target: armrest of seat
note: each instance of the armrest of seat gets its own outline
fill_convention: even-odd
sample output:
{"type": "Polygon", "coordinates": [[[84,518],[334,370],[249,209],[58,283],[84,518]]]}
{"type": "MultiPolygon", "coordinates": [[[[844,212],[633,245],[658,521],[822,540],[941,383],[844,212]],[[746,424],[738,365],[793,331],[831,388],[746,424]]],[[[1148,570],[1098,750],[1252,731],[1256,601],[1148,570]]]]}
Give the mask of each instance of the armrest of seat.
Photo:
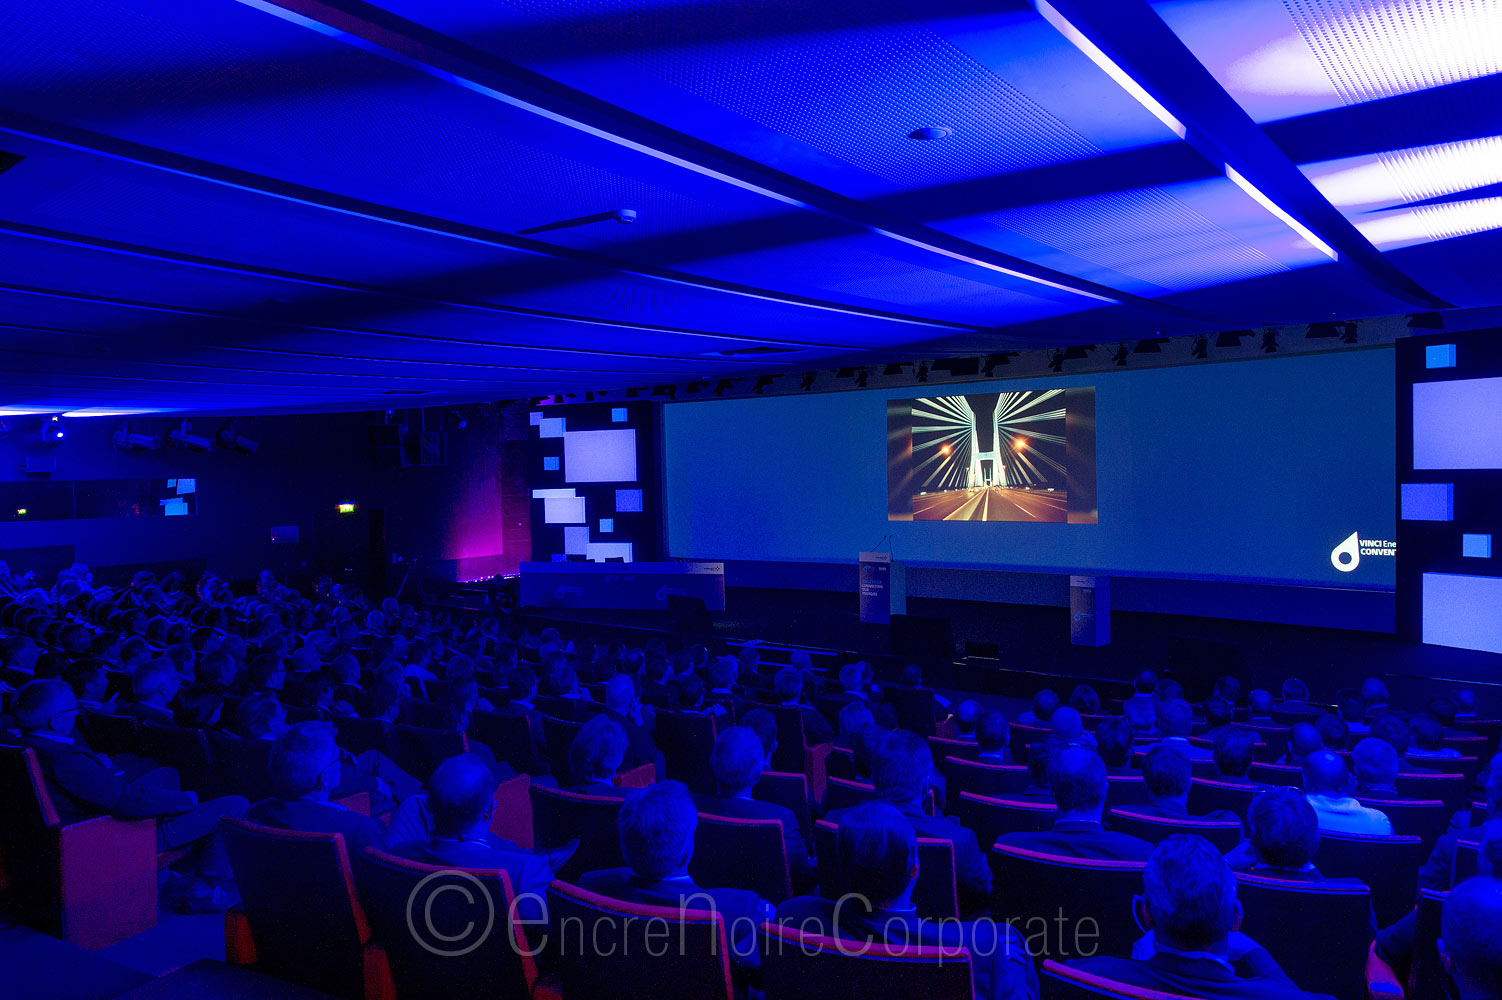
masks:
{"type": "Polygon", "coordinates": [[[224,918],[226,963],[247,966],[254,965],[258,957],[254,940],[249,923],[240,904],[236,904],[225,911],[224,918]]]}
{"type": "Polygon", "coordinates": [[[103,816],[56,828],[61,916],[61,935],[66,941],[92,951],[155,926],[157,913],[157,834],[155,819],[122,820],[103,816]]]}
{"type": "Polygon", "coordinates": [[[935,735],[941,738],[948,739],[954,739],[958,737],[958,733],[957,724],[954,715],[951,714],[943,720],[937,723],[935,727],[935,735]]]}
{"type": "Polygon", "coordinates": [[[395,984],[387,956],[382,946],[372,940],[364,946],[362,957],[364,985],[364,1000],[397,1000],[395,984]]]}
{"type": "Polygon", "coordinates": [[[515,843],[519,846],[528,849],[534,847],[531,801],[529,791],[531,780],[528,775],[520,774],[515,777],[499,784],[494,793],[495,806],[490,825],[491,832],[497,836],[515,843]]]}
{"type": "Polygon", "coordinates": [[[1403,987],[1399,982],[1395,972],[1376,952],[1375,940],[1369,948],[1364,971],[1367,995],[1370,1000],[1402,1000],[1404,993],[1403,987]]]}
{"type": "Polygon", "coordinates": [[[816,802],[823,802],[827,778],[827,759],[834,746],[832,742],[805,747],[805,775],[809,784],[810,791],[816,802]]]}
{"type": "Polygon", "coordinates": [[[646,788],[656,781],[656,763],[647,763],[631,769],[618,772],[615,777],[615,782],[618,787],[629,788],[646,788]]]}

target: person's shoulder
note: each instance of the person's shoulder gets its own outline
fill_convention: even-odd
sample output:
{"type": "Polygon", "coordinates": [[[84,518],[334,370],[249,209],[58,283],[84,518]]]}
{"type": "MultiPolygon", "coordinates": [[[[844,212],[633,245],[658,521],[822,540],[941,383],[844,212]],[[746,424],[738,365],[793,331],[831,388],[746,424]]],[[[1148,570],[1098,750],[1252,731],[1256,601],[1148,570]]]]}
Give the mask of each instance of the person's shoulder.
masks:
{"type": "Polygon", "coordinates": [[[630,884],[632,876],[628,868],[612,868],[610,869],[601,869],[583,873],[576,881],[576,885],[580,888],[603,895],[608,895],[630,884]]]}

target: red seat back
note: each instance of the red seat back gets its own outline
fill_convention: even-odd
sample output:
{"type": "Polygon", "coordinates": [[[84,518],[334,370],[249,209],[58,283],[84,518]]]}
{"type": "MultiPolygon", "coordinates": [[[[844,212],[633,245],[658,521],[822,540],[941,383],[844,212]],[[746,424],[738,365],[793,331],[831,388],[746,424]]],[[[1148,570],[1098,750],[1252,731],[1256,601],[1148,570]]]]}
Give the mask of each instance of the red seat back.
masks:
{"type": "Polygon", "coordinates": [[[182,788],[195,790],[203,795],[212,781],[211,757],[207,738],[203,730],[167,725],[146,721],[141,728],[142,745],[146,755],[161,764],[172,767],[178,771],[182,788]]]}
{"type": "Polygon", "coordinates": [[[879,797],[872,783],[838,778],[827,778],[823,806],[825,813],[840,809],[852,807],[868,801],[874,801],[879,797]]]}
{"type": "Polygon", "coordinates": [[[1144,778],[1140,775],[1108,775],[1108,783],[1106,803],[1107,809],[1119,806],[1127,806],[1146,803],[1151,797],[1146,786],[1144,778]]]}
{"type": "Polygon", "coordinates": [[[1400,773],[1396,779],[1395,786],[1399,794],[1408,799],[1444,801],[1451,809],[1461,809],[1467,803],[1472,784],[1463,774],[1453,773],[1432,772],[1428,773],[1400,773]]]}
{"type": "Polygon", "coordinates": [[[946,779],[946,796],[953,797],[967,791],[986,796],[1003,797],[1024,791],[1029,783],[1029,769],[1021,765],[1002,765],[985,763],[954,757],[945,759],[942,769],[946,779]]]}
{"type": "Polygon", "coordinates": [[[1251,765],[1248,774],[1250,780],[1266,784],[1299,788],[1303,788],[1303,770],[1300,766],[1262,763],[1258,762],[1251,765]]]}
{"type": "Polygon", "coordinates": [[[1048,727],[1029,726],[1015,722],[1009,729],[1009,746],[1014,762],[1025,765],[1028,761],[1027,747],[1032,744],[1044,740],[1052,733],[1048,727]]]}
{"type": "Polygon", "coordinates": [[[1060,963],[1046,958],[1039,975],[1041,1000],[1188,1000],[1181,995],[1165,993],[1111,980],[1060,963]]]}
{"type": "Polygon", "coordinates": [[[1358,878],[1371,889],[1373,906],[1380,928],[1395,923],[1411,910],[1413,905],[1413,887],[1417,882],[1418,873],[1428,856],[1428,846],[1417,836],[1375,836],[1321,832],[1314,864],[1328,878],[1358,878]]]}
{"type": "Polygon", "coordinates": [[[402,859],[368,847],[356,861],[360,897],[377,938],[382,942],[399,998],[444,997],[465,1000],[529,996],[538,974],[531,953],[541,942],[528,940],[526,924],[515,921],[515,893],[506,871],[456,870],[402,859]]]}
{"type": "Polygon", "coordinates": [[[1364,967],[1372,935],[1370,926],[1371,896],[1366,886],[1297,881],[1242,874],[1238,876],[1238,897],[1245,911],[1241,930],[1266,949],[1291,980],[1310,993],[1325,993],[1344,1000],[1360,1000],[1365,996],[1364,967]],[[1312,930],[1318,929],[1317,947],[1311,939],[1312,930]]]}
{"type": "Polygon", "coordinates": [[[1197,818],[1163,817],[1136,811],[1129,807],[1110,810],[1105,822],[1109,828],[1156,844],[1175,834],[1189,834],[1205,837],[1222,855],[1237,846],[1242,840],[1242,826],[1237,820],[1216,820],[1197,818]]]}
{"type": "Polygon", "coordinates": [[[760,706],[772,714],[777,724],[777,745],[773,753],[772,766],[775,771],[806,773],[806,733],[801,707],[767,704],[760,706]]]}
{"type": "Polygon", "coordinates": [[[1035,953],[1079,957],[1073,931],[1086,917],[1094,921],[1099,934],[1094,943],[1102,954],[1129,954],[1132,943],[1141,935],[1133,915],[1133,895],[1143,891],[1144,862],[1067,858],[997,843],[988,854],[998,895],[992,907],[995,918],[1013,922],[1035,953]],[[1065,919],[1062,926],[1058,919],[1061,913],[1065,919]]]}
{"type": "Polygon", "coordinates": [[[1448,827],[1452,810],[1445,802],[1438,800],[1394,800],[1360,799],[1362,804],[1381,811],[1389,817],[1395,835],[1412,835],[1417,836],[1431,846],[1448,827]]]}
{"type": "Polygon", "coordinates": [[[823,1000],[835,997],[858,997],[862,1000],[969,1000],[973,995],[971,957],[965,949],[858,943],[803,933],[787,925],[765,924],[762,928],[762,974],[767,1000],[823,1000]]]}
{"type": "Polygon", "coordinates": [[[519,773],[537,775],[544,772],[543,762],[537,758],[535,739],[529,716],[496,713],[476,710],[471,716],[468,734],[474,739],[488,746],[500,761],[504,761],[519,773]]]}
{"type": "Polygon", "coordinates": [[[763,771],[753,790],[753,798],[781,805],[789,810],[798,819],[800,831],[807,837],[812,834],[812,822],[807,779],[803,772],[793,773],[774,771],[763,771]]]}
{"type": "Polygon", "coordinates": [[[258,970],[312,989],[356,1000],[363,998],[364,947],[373,937],[355,888],[350,863],[342,834],[310,833],[274,829],[242,820],[221,820],[220,829],[242,899],[241,905],[255,943],[258,970]]]}
{"type": "Polygon", "coordinates": [[[394,727],[393,756],[397,764],[418,780],[426,782],[438,765],[448,758],[467,752],[469,748],[467,738],[463,731],[453,729],[431,728],[399,724],[394,727]]]}
{"type": "Polygon", "coordinates": [[[254,802],[271,796],[274,792],[269,770],[272,743],[265,740],[250,740],[217,730],[206,730],[217,786],[229,792],[241,795],[254,802]]]}
{"type": "Polygon", "coordinates": [[[377,719],[334,717],[333,722],[336,729],[338,745],[343,749],[353,754],[359,754],[374,750],[389,754],[391,738],[390,725],[383,720],[377,719]]]}
{"type": "Polygon", "coordinates": [[[569,751],[573,740],[583,728],[584,723],[545,714],[541,716],[545,748],[552,773],[563,786],[575,783],[569,767],[569,751]]]}
{"type": "Polygon", "coordinates": [[[532,802],[534,844],[546,847],[560,846],[577,837],[581,843],[563,874],[575,875],[594,870],[619,867],[624,864],[620,848],[617,819],[622,799],[587,795],[531,784],[528,790],[532,802]]]}
{"type": "Polygon", "coordinates": [[[974,740],[968,740],[951,739],[935,735],[927,737],[934,759],[935,767],[942,768],[946,759],[950,757],[972,761],[977,759],[980,749],[974,740]]]}
{"type": "Polygon", "coordinates": [[[684,782],[692,791],[710,794],[715,792],[715,783],[709,761],[719,728],[715,717],[693,713],[660,710],[655,713],[655,742],[665,759],[667,770],[667,778],[684,782]]]}
{"type": "Polygon", "coordinates": [[[774,819],[746,819],[716,816],[701,813],[698,817],[694,853],[688,870],[696,884],[709,887],[746,889],[775,904],[793,896],[790,868],[781,821],[774,819]]]}
{"type": "Polygon", "coordinates": [[[973,831],[982,850],[987,849],[1001,834],[1013,832],[1040,832],[1050,830],[1056,817],[1056,808],[1052,802],[1038,802],[982,796],[967,792],[953,798],[948,806],[949,811],[965,826],[973,831]]]}
{"type": "Polygon", "coordinates": [[[604,897],[557,880],[548,887],[549,922],[559,929],[553,954],[557,956],[563,996],[571,1000],[733,1000],[729,953],[722,915],[715,912],[633,904],[604,897]]]}
{"type": "Polygon", "coordinates": [[[1194,778],[1191,783],[1188,806],[1191,813],[1199,815],[1221,810],[1233,812],[1244,821],[1246,817],[1252,800],[1260,789],[1253,787],[1210,779],[1194,778]]]}
{"type": "Polygon", "coordinates": [[[78,715],[78,727],[88,741],[91,748],[100,753],[109,754],[142,754],[142,747],[139,721],[133,716],[113,715],[85,710],[78,715]]]}
{"type": "Polygon", "coordinates": [[[849,780],[858,780],[855,771],[853,761],[853,751],[847,748],[832,746],[824,761],[826,777],[831,778],[837,777],[849,780]]]}

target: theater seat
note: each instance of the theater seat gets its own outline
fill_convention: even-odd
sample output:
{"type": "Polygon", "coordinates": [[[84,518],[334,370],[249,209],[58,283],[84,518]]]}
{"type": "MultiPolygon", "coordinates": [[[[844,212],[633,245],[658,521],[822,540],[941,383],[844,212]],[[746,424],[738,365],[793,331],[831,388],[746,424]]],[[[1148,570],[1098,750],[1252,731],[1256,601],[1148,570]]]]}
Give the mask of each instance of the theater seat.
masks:
{"type": "Polygon", "coordinates": [[[972,761],[976,760],[979,752],[978,745],[972,740],[958,740],[935,735],[928,737],[928,742],[932,751],[936,768],[942,768],[945,758],[952,757],[972,761]]]}
{"type": "Polygon", "coordinates": [[[1052,959],[1045,959],[1039,974],[1040,995],[1043,1000],[1191,1000],[1178,994],[1172,994],[1106,979],[1062,964],[1052,959]]]}
{"type": "Polygon", "coordinates": [[[762,926],[762,974],[767,1000],[828,1000],[839,997],[853,997],[862,1000],[969,1000],[973,997],[971,956],[963,949],[890,945],[879,943],[853,945],[836,939],[801,932],[791,927],[769,923],[762,926]]]}
{"type": "Polygon", "coordinates": [[[1139,775],[1107,775],[1108,782],[1106,804],[1107,808],[1143,804],[1149,801],[1150,796],[1143,777],[1139,775]]]}
{"type": "Polygon", "coordinates": [[[800,829],[809,838],[812,834],[812,816],[810,807],[808,779],[804,774],[773,771],[763,771],[753,790],[753,799],[776,803],[788,809],[797,818],[800,829]]]}
{"type": "Polygon", "coordinates": [[[1363,804],[1387,814],[1392,824],[1394,835],[1416,835],[1431,847],[1448,827],[1452,810],[1445,802],[1437,800],[1395,800],[1359,799],[1363,804]]]}
{"type": "Polygon", "coordinates": [[[1247,777],[1253,781],[1268,785],[1292,787],[1299,789],[1303,789],[1303,768],[1296,766],[1256,762],[1251,765],[1247,777]]]}
{"type": "Polygon", "coordinates": [[[1197,835],[1206,838],[1222,855],[1237,846],[1242,840],[1242,826],[1237,820],[1219,820],[1191,817],[1186,818],[1158,816],[1135,811],[1128,807],[1111,810],[1106,819],[1106,826],[1110,829],[1131,835],[1155,844],[1175,834],[1197,835]]]}
{"type": "Polygon", "coordinates": [[[989,764],[956,757],[945,758],[941,769],[945,777],[947,796],[953,797],[967,791],[986,796],[1003,797],[1023,792],[1029,784],[1029,770],[1026,766],[989,764]]]}
{"type": "Polygon", "coordinates": [[[1366,886],[1276,879],[1257,875],[1238,874],[1238,897],[1245,911],[1241,930],[1268,950],[1291,980],[1305,991],[1328,994],[1340,1000],[1363,1000],[1365,993],[1365,965],[1371,940],[1371,894],[1366,886]]]}
{"type": "Polygon", "coordinates": [[[1221,810],[1232,812],[1245,821],[1251,802],[1261,788],[1211,779],[1193,778],[1191,785],[1188,804],[1191,814],[1202,815],[1221,810]]]}
{"type": "Polygon", "coordinates": [[[1440,935],[1442,910],[1449,893],[1424,889],[1420,891],[1417,899],[1414,946],[1405,995],[1416,999],[1450,997],[1457,995],[1453,981],[1442,965],[1437,951],[1437,942],[1440,935]]]}
{"type": "Polygon", "coordinates": [[[585,872],[622,866],[624,862],[621,854],[617,829],[617,818],[622,801],[618,798],[586,795],[533,784],[528,787],[532,810],[534,844],[551,847],[564,844],[577,836],[581,844],[562,873],[574,878],[585,872]]]}
{"type": "Polygon", "coordinates": [[[662,710],[655,713],[655,741],[666,762],[667,778],[684,782],[694,792],[713,794],[716,789],[709,761],[719,728],[715,717],[699,714],[662,710]]]}
{"type": "Polygon", "coordinates": [[[723,918],[718,912],[641,905],[611,899],[556,880],[547,891],[550,924],[561,929],[555,950],[563,996],[569,1000],[734,1000],[728,946],[723,918]]]}
{"type": "Polygon", "coordinates": [[[243,902],[226,913],[226,957],[233,963],[348,1000],[395,1000],[387,958],[377,942],[356,891],[350,860],[341,834],[286,831],[226,818],[219,826],[243,902]]]}
{"type": "Polygon", "coordinates": [[[537,757],[535,735],[532,731],[530,717],[524,714],[513,715],[480,711],[471,714],[468,735],[491,748],[497,759],[505,762],[520,774],[535,775],[546,773],[545,763],[537,757]]]}
{"type": "Polygon", "coordinates": [[[528,940],[526,923],[516,920],[515,893],[506,871],[468,869],[461,872],[402,859],[367,847],[357,863],[359,892],[372,926],[387,956],[399,1000],[451,998],[455,1000],[488,1000],[495,997],[530,997],[539,974],[533,956],[541,941],[528,940]]]}
{"type": "Polygon", "coordinates": [[[1074,929],[1086,916],[1097,922],[1099,935],[1092,940],[1101,954],[1126,955],[1141,933],[1133,914],[1133,896],[1143,890],[1144,862],[1069,858],[997,843],[989,853],[995,889],[992,911],[997,920],[1020,920],[1016,925],[1035,953],[1087,958],[1074,953],[1074,929]],[[1036,947],[1040,935],[1046,935],[1046,947],[1036,947]],[[1067,923],[1061,926],[1057,919],[1062,912],[1067,923]]]}
{"type": "Polygon", "coordinates": [[[470,746],[464,731],[399,724],[394,727],[392,747],[395,762],[402,768],[419,781],[427,781],[439,764],[451,757],[468,752],[470,746]]]}
{"type": "Polygon", "coordinates": [[[1379,927],[1393,924],[1411,910],[1418,873],[1428,857],[1429,847],[1417,836],[1376,836],[1321,832],[1314,864],[1327,878],[1358,878],[1372,890],[1372,901],[1379,927]]]}
{"type": "Polygon", "coordinates": [[[699,813],[695,838],[695,846],[688,872],[700,886],[746,889],[775,904],[790,898],[794,893],[781,820],[773,819],[742,819],[699,813]]]}
{"type": "Polygon", "coordinates": [[[1039,802],[982,796],[967,792],[952,798],[948,806],[949,812],[974,833],[982,850],[986,850],[1001,834],[1015,832],[1039,832],[1051,830],[1056,814],[1056,808],[1052,802],[1039,802]]]}
{"type": "Polygon", "coordinates": [[[157,877],[158,865],[156,822],[150,819],[125,821],[106,816],[62,824],[32,749],[0,747],[0,854],[3,858],[10,906],[22,922],[73,945],[90,950],[98,950],[155,926],[157,918],[157,877]]]}
{"type": "Polygon", "coordinates": [[[849,808],[865,802],[874,801],[879,797],[873,785],[867,782],[834,778],[827,778],[822,808],[826,814],[835,810],[849,808]]]}

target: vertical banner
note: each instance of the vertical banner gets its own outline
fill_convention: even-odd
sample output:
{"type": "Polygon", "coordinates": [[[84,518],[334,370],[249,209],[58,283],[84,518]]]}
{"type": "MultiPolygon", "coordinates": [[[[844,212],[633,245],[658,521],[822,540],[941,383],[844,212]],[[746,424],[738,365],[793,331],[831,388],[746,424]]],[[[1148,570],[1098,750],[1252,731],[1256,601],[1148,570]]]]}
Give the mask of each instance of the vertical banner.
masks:
{"type": "Polygon", "coordinates": [[[1070,579],[1071,641],[1074,645],[1102,646],[1110,643],[1110,602],[1108,577],[1084,576],[1071,575],[1070,579]]]}
{"type": "Polygon", "coordinates": [[[890,623],[891,613],[891,554],[884,552],[861,552],[859,556],[859,586],[860,620],[864,622],[886,624],[890,623]]]}

